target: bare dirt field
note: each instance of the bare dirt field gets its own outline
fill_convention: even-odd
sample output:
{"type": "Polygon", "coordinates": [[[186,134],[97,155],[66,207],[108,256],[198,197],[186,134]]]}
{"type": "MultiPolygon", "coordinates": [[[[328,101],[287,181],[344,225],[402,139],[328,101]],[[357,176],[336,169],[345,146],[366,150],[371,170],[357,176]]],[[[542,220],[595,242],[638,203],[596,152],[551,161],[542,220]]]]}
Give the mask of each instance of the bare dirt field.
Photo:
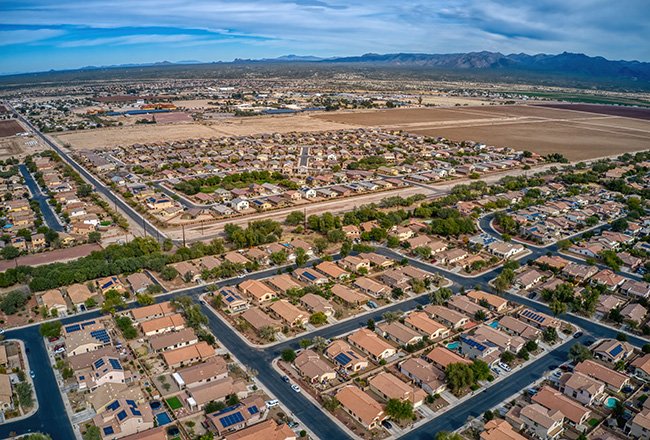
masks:
{"type": "MultiPolygon", "coordinates": [[[[477,115],[468,109],[476,109],[476,107],[462,108],[432,108],[410,109],[381,110],[369,111],[357,111],[330,113],[322,113],[312,116],[313,119],[317,119],[356,126],[383,126],[387,125],[394,126],[405,124],[457,121],[475,119],[477,115]]],[[[481,113],[480,115],[485,118],[495,118],[500,117],[497,115],[493,116],[481,113]]]]}
{"type": "Polygon", "coordinates": [[[14,120],[2,120],[0,123],[0,137],[7,137],[17,135],[15,134],[26,132],[26,129],[22,127],[22,126],[18,121],[14,120]]]}
{"type": "Polygon", "coordinates": [[[352,126],[315,119],[308,115],[275,116],[268,116],[224,119],[217,122],[173,124],[168,125],[160,124],[129,126],[97,129],[57,135],[61,142],[70,144],[72,149],[101,148],[138,143],[156,142],[191,139],[247,135],[264,133],[300,131],[306,132],[349,128],[352,126]]]}
{"type": "Polygon", "coordinates": [[[543,104],[543,106],[558,109],[563,109],[603,114],[608,115],[647,120],[650,120],[650,108],[640,108],[628,106],[617,106],[593,104],[543,104]]]}
{"type": "Polygon", "coordinates": [[[0,139],[0,159],[3,159],[11,157],[19,158],[25,155],[38,153],[48,149],[40,139],[31,136],[26,136],[22,137],[17,137],[5,139],[0,139]]]}

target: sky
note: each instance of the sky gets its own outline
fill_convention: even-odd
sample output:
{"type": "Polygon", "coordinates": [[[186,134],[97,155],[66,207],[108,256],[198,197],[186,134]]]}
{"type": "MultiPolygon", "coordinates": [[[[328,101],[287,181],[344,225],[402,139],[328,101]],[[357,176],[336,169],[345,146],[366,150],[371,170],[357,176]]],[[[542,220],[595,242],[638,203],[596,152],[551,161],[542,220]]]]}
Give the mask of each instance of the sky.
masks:
{"type": "Polygon", "coordinates": [[[486,50],[505,53],[545,53],[578,52],[610,59],[650,61],[650,0],[297,0],[22,0],[16,1],[0,0],[0,74],[71,69],[92,66],[194,60],[204,62],[268,58],[291,54],[326,57],[360,55],[366,53],[454,53],[486,50]]]}

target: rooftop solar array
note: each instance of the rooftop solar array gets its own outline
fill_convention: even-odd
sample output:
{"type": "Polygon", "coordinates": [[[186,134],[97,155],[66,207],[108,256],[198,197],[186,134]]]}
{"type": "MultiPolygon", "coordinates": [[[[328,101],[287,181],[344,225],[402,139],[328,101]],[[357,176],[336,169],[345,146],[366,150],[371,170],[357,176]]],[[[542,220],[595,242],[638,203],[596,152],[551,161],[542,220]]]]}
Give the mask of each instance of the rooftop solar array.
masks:
{"type": "Polygon", "coordinates": [[[119,421],[121,421],[127,417],[127,414],[125,410],[123,410],[117,414],[117,417],[119,421]]]}
{"type": "Polygon", "coordinates": [[[244,421],[244,418],[240,412],[238,412],[231,415],[226,416],[219,419],[220,422],[224,428],[227,428],[233,425],[240,423],[244,421]]]}
{"type": "Polygon", "coordinates": [[[610,355],[613,357],[615,357],[617,356],[624,350],[621,344],[619,344],[610,351],[610,355]]]}
{"type": "Polygon", "coordinates": [[[95,324],[97,322],[94,320],[90,320],[92,321],[88,321],[81,323],[68,326],[65,327],[65,332],[68,333],[72,333],[76,331],[78,331],[82,329],[85,329],[85,327],[95,324]]]}
{"type": "Polygon", "coordinates": [[[316,280],[316,278],[312,273],[308,272],[303,272],[302,275],[303,276],[309,280],[312,281],[316,280]]]}
{"type": "Polygon", "coordinates": [[[94,364],[95,369],[98,369],[104,365],[104,359],[98,359],[94,364]]]}
{"type": "Polygon", "coordinates": [[[106,331],[105,329],[103,329],[99,330],[91,331],[90,335],[94,338],[105,344],[109,343],[110,341],[110,337],[106,331]]]}
{"type": "Polygon", "coordinates": [[[258,410],[257,406],[252,406],[248,408],[249,413],[252,415],[259,413],[259,408],[258,410]]]}
{"type": "Polygon", "coordinates": [[[478,342],[472,339],[466,338],[462,338],[463,342],[471,347],[475,348],[480,351],[484,351],[488,348],[487,345],[478,342]]]}
{"type": "Polygon", "coordinates": [[[122,370],[122,366],[121,365],[117,359],[111,359],[113,358],[109,359],[109,362],[112,368],[118,370],[122,370]]]}
{"type": "Polygon", "coordinates": [[[120,405],[119,401],[115,400],[115,401],[107,406],[107,410],[112,411],[117,409],[121,406],[120,405]]]}
{"type": "Polygon", "coordinates": [[[103,428],[104,435],[109,435],[114,434],[114,431],[112,427],[110,426],[103,428]]]}
{"type": "Polygon", "coordinates": [[[347,354],[343,353],[340,353],[334,357],[334,360],[337,362],[342,365],[346,365],[347,364],[352,360],[347,354]]]}
{"type": "Polygon", "coordinates": [[[545,317],[536,313],[535,313],[530,310],[526,310],[521,314],[525,317],[532,320],[540,323],[544,321],[545,317]]]}

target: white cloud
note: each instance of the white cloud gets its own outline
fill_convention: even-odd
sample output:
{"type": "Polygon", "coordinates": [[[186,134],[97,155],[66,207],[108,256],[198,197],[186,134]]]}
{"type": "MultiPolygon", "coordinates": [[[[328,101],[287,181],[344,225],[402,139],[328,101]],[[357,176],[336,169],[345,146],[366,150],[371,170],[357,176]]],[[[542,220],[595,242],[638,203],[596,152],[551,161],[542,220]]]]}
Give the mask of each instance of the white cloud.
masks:
{"type": "Polygon", "coordinates": [[[0,31],[0,45],[4,45],[23,44],[32,43],[63,35],[66,31],[54,29],[35,29],[33,30],[25,29],[19,30],[6,30],[0,31]]]}

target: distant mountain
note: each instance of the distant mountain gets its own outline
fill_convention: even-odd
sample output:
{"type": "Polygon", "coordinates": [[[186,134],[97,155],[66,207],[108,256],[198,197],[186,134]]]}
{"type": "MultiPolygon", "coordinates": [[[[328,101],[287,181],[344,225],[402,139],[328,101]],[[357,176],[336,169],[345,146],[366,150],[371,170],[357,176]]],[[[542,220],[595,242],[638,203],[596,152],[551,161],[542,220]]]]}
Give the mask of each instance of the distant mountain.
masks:
{"type": "Polygon", "coordinates": [[[496,52],[479,52],[452,54],[412,54],[408,53],[386,54],[377,54],[371,53],[353,57],[340,57],[320,61],[332,63],[366,64],[455,69],[514,69],[530,71],[559,73],[641,80],[650,80],[650,63],[635,61],[616,61],[608,60],[602,57],[590,57],[584,54],[578,54],[565,52],[557,55],[550,55],[544,54],[530,55],[522,53],[506,55],[496,52]]]}

